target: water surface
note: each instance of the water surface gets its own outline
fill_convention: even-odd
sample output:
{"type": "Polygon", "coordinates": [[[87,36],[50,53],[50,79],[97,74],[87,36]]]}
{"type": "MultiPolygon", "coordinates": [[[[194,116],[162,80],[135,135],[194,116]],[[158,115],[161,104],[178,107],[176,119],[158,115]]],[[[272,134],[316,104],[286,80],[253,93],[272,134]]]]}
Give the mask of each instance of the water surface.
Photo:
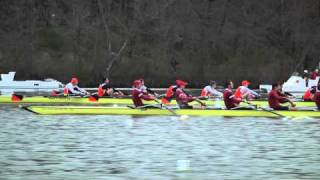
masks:
{"type": "Polygon", "coordinates": [[[294,119],[240,118],[194,117],[184,120],[174,117],[147,117],[139,118],[128,116],[38,116],[14,107],[0,107],[0,179],[31,179],[131,179],[196,179],[244,179],[248,180],[267,179],[320,179],[320,121],[316,119],[294,119]],[[179,160],[185,160],[190,162],[190,171],[179,171],[179,160]]]}

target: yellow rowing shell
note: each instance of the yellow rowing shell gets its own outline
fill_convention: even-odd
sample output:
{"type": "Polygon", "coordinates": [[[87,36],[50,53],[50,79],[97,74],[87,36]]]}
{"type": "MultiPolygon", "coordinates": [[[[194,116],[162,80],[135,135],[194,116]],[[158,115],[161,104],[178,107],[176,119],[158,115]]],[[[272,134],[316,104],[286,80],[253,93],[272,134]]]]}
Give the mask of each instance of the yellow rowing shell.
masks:
{"type": "Polygon", "coordinates": [[[176,109],[171,112],[169,110],[156,108],[134,109],[126,107],[114,107],[92,106],[26,106],[25,109],[34,113],[42,115],[135,115],[140,116],[138,115],[146,116],[150,115],[157,116],[177,115],[200,116],[212,116],[235,117],[277,117],[281,116],[292,117],[320,117],[320,111],[307,110],[301,111],[276,111],[252,110],[227,110],[209,109],[205,110],[199,109],[176,109]]]}
{"type": "MultiPolygon", "coordinates": [[[[48,104],[48,105],[52,104],[73,105],[71,104],[96,105],[117,104],[132,104],[132,100],[129,98],[101,98],[96,101],[90,101],[89,98],[79,97],[45,97],[41,96],[25,97],[20,101],[12,101],[11,97],[9,96],[0,96],[0,104],[48,104]]],[[[221,100],[204,100],[205,103],[210,106],[217,106],[224,107],[224,102],[221,100]]],[[[314,107],[316,103],[312,102],[308,102],[298,101],[300,102],[295,102],[298,107],[314,107]]],[[[252,103],[261,106],[268,106],[268,102],[266,101],[249,101],[252,103]]],[[[157,102],[153,101],[146,101],[143,103],[148,104],[157,104],[157,102]]],[[[172,105],[176,105],[177,104],[174,99],[171,103],[172,105]]],[[[193,102],[190,104],[197,104],[197,102],[193,102]]]]}

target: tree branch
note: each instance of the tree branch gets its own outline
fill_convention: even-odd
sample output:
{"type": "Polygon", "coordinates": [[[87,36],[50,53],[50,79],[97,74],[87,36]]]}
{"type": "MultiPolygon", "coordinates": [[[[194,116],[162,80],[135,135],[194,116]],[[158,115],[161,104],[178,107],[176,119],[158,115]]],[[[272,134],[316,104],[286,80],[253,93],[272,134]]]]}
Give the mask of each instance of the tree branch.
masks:
{"type": "Polygon", "coordinates": [[[111,60],[108,65],[106,69],[106,76],[109,77],[111,73],[111,69],[113,66],[114,62],[118,60],[120,57],[122,53],[126,47],[128,42],[128,40],[126,40],[123,44],[121,48],[119,50],[117,54],[113,54],[115,53],[111,54],[113,55],[111,58],[111,60]]]}
{"type": "Polygon", "coordinates": [[[112,47],[111,48],[111,43],[109,37],[110,39],[110,31],[108,23],[107,25],[106,17],[104,11],[103,5],[101,1],[102,0],[97,0],[100,13],[103,25],[104,25],[104,29],[107,37],[106,38],[108,51],[111,51],[112,47]]]}

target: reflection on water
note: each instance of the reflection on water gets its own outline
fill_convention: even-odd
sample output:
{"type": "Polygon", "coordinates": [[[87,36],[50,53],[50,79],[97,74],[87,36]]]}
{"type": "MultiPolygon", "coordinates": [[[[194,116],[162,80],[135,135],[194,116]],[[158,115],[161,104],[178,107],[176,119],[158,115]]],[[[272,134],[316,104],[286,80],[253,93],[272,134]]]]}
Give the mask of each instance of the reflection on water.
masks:
{"type": "Polygon", "coordinates": [[[316,119],[280,120],[261,118],[206,118],[194,117],[183,121],[175,117],[155,117],[133,118],[129,116],[37,116],[19,109],[0,107],[0,179],[156,179],[294,179],[320,179],[320,121],[316,119]],[[191,169],[187,171],[179,171],[178,164],[183,162],[191,169]]]}

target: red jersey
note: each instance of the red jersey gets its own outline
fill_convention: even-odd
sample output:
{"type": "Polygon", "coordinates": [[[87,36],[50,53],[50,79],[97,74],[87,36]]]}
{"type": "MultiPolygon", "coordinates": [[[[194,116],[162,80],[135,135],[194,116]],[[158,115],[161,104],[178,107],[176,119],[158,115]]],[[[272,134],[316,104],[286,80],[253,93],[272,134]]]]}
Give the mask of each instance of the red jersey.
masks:
{"type": "Polygon", "coordinates": [[[236,98],[233,94],[231,89],[227,88],[228,89],[225,89],[223,93],[224,101],[225,105],[227,109],[231,109],[236,107],[240,104],[241,100],[240,98],[236,98]]]}
{"type": "Polygon", "coordinates": [[[316,91],[313,99],[315,102],[318,108],[319,111],[320,109],[320,84],[318,84],[317,88],[316,86],[316,91]]]}
{"type": "Polygon", "coordinates": [[[312,101],[312,97],[311,88],[308,88],[306,92],[304,93],[303,100],[306,101],[312,101]]]}
{"type": "Polygon", "coordinates": [[[310,79],[314,80],[318,77],[316,76],[319,76],[319,73],[315,72],[312,72],[310,76],[310,79]]]}
{"type": "Polygon", "coordinates": [[[195,99],[191,96],[187,95],[181,88],[177,88],[175,93],[176,95],[176,100],[179,105],[179,106],[184,105],[188,105],[188,103],[194,101],[195,99]]]}
{"type": "Polygon", "coordinates": [[[174,98],[177,87],[176,85],[172,85],[167,89],[166,94],[166,96],[165,97],[161,99],[164,104],[170,104],[171,100],[174,98]]]}
{"type": "Polygon", "coordinates": [[[175,85],[173,85],[169,87],[166,92],[166,96],[164,96],[168,99],[173,98],[176,92],[176,89],[179,88],[175,85]]]}
{"type": "Polygon", "coordinates": [[[287,100],[286,97],[280,95],[278,91],[274,90],[273,90],[269,93],[268,98],[269,107],[275,109],[279,109],[281,107],[280,103],[284,103],[288,101],[287,100]]]}
{"type": "Polygon", "coordinates": [[[151,100],[155,100],[152,98],[153,97],[149,95],[144,93],[143,90],[142,90],[135,88],[132,90],[132,98],[133,102],[136,107],[143,106],[145,105],[143,104],[142,100],[147,100],[147,101],[151,100]]]}
{"type": "Polygon", "coordinates": [[[314,97],[313,101],[314,100],[316,105],[319,111],[320,109],[320,92],[319,91],[315,93],[314,97]]]}

